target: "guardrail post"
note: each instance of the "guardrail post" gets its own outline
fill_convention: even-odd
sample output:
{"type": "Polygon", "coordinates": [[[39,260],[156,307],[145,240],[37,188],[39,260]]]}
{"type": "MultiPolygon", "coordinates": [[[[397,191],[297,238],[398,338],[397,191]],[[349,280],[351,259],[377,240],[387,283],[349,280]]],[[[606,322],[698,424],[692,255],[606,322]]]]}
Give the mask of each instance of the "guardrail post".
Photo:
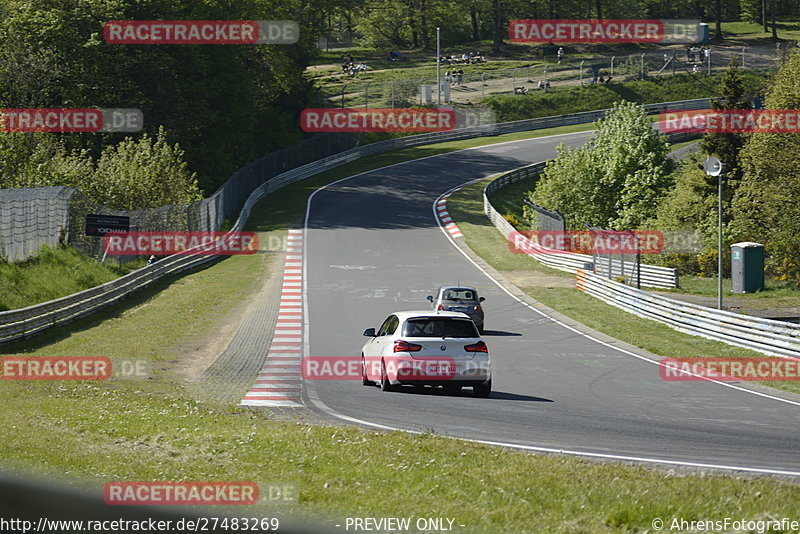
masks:
{"type": "Polygon", "coordinates": [[[482,99],[485,98],[485,80],[486,72],[483,72],[481,76],[481,83],[482,95],[482,99]]]}
{"type": "MultiPolygon", "coordinates": [[[[583,86],[583,67],[585,60],[582,60],[579,65],[579,75],[580,85],[583,86]]],[[[613,69],[612,67],[612,71],[613,73],[613,69]]]]}
{"type": "Polygon", "coordinates": [[[547,91],[548,86],[547,79],[547,66],[545,65],[543,74],[544,82],[544,86],[543,88],[546,93],[547,91]]]}
{"type": "Polygon", "coordinates": [[[614,68],[615,56],[612,56],[610,63],[610,76],[613,77],[614,75],[614,68]]]}

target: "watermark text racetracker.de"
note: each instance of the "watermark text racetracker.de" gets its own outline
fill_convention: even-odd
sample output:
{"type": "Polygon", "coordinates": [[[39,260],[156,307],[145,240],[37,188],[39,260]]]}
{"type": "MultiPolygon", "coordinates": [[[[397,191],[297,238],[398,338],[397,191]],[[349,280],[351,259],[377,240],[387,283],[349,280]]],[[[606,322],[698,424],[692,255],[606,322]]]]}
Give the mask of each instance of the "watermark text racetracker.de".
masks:
{"type": "Polygon", "coordinates": [[[150,518],[134,519],[98,519],[72,520],[50,519],[42,516],[36,521],[18,518],[0,518],[0,532],[7,534],[36,532],[41,533],[79,532],[94,533],[123,532],[199,532],[242,531],[272,532],[280,530],[280,519],[276,517],[205,517],[201,516],[166,520],[150,518]]]}
{"type": "Polygon", "coordinates": [[[49,357],[27,356],[5,356],[0,358],[0,380],[7,380],[44,381],[48,380],[71,381],[121,379],[145,379],[152,376],[152,370],[150,362],[146,359],[117,357],[113,358],[102,356],[57,356],[49,357]]]}
{"type": "Polygon", "coordinates": [[[618,254],[698,253],[702,248],[702,236],[693,229],[670,231],[630,230],[626,231],[602,230],[576,231],[546,230],[534,231],[512,231],[508,237],[508,247],[511,252],[517,254],[596,254],[609,255],[618,254]]]}
{"type": "Polygon", "coordinates": [[[177,505],[181,506],[198,505],[254,505],[258,503],[297,503],[299,495],[297,486],[290,483],[260,483],[249,481],[113,481],[105,484],[103,488],[103,498],[107,505],[177,505]]]}
{"type": "Polygon", "coordinates": [[[233,20],[227,21],[176,20],[168,21],[128,20],[113,20],[105,23],[103,27],[104,41],[109,44],[293,44],[299,40],[299,26],[297,22],[284,20],[272,21],[233,20]]]}
{"type": "Polygon", "coordinates": [[[541,253],[544,248],[548,253],[613,254],[657,254],[664,251],[664,237],[662,233],[657,231],[613,231],[609,230],[593,231],[514,231],[509,234],[509,251],[519,254],[541,253]]]}
{"type": "Polygon", "coordinates": [[[800,133],[800,110],[782,109],[762,109],[758,110],[746,109],[721,109],[719,110],[686,110],[666,111],[660,114],[656,124],[663,133],[800,133]]]}
{"type": "Polygon", "coordinates": [[[104,235],[103,240],[104,250],[111,255],[150,255],[163,256],[176,254],[185,255],[242,255],[257,254],[259,246],[259,238],[257,233],[253,232],[111,232],[104,235]]]}
{"type": "Polygon", "coordinates": [[[728,381],[800,381],[800,359],[785,357],[683,357],[681,358],[664,358],[659,363],[659,374],[662,379],[669,381],[694,381],[705,380],[728,381]]]}
{"type": "Polygon", "coordinates": [[[485,109],[464,110],[446,107],[430,108],[383,108],[371,109],[325,108],[302,110],[300,118],[300,127],[307,132],[412,132],[421,133],[446,131],[461,128],[491,125],[495,123],[495,117],[491,110],[485,109]]]}
{"type": "Polygon", "coordinates": [[[363,358],[355,356],[306,356],[301,361],[301,373],[304,380],[353,380],[362,378],[364,373],[377,377],[384,371],[388,376],[406,381],[419,381],[444,382],[460,378],[471,379],[485,378],[487,374],[487,363],[479,361],[457,361],[453,358],[444,356],[417,358],[383,359],[379,357],[369,356],[363,358]]]}
{"type": "Polygon", "coordinates": [[[596,20],[585,19],[526,19],[510,21],[508,27],[509,40],[516,43],[694,43],[701,40],[698,20],[645,19],[596,20]]]}
{"type": "Polygon", "coordinates": [[[654,532],[744,532],[762,534],[769,532],[797,532],[800,528],[800,521],[789,518],[759,519],[751,519],[728,517],[709,519],[686,519],[682,517],[663,518],[655,516],[650,523],[654,532]]]}
{"type": "Polygon", "coordinates": [[[108,108],[104,109],[92,108],[5,108],[0,110],[0,131],[7,132],[95,133],[100,132],[136,132],[143,129],[143,115],[141,110],[133,108],[108,108]]]}

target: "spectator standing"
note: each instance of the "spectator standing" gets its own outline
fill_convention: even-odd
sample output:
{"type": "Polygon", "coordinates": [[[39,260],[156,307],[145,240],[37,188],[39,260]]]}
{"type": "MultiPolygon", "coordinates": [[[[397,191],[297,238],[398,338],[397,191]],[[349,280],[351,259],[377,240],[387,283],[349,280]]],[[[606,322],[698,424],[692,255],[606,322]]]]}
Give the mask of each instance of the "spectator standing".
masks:
{"type": "Polygon", "coordinates": [[[456,74],[456,82],[457,86],[461,86],[463,78],[463,73],[464,75],[463,69],[459,68],[456,74]]]}
{"type": "Polygon", "coordinates": [[[559,47],[557,52],[558,62],[559,63],[561,63],[562,60],[564,55],[564,51],[563,47],[559,47]]]}

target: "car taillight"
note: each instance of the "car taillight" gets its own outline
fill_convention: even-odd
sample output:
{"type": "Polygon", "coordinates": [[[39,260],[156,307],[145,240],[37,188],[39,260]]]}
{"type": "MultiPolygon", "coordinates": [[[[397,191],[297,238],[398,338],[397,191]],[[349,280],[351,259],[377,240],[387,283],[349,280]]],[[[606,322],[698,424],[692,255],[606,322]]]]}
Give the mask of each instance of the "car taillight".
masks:
{"type": "Polygon", "coordinates": [[[469,345],[467,345],[463,348],[468,352],[479,352],[488,353],[487,345],[482,341],[469,345]]]}
{"type": "Polygon", "coordinates": [[[444,309],[443,305],[439,304],[441,305],[438,305],[437,310],[438,311],[444,311],[444,309]]]}
{"type": "Polygon", "coordinates": [[[475,307],[474,305],[474,311],[479,312],[481,311],[481,307],[480,305],[476,305],[475,307]]]}
{"type": "Polygon", "coordinates": [[[394,353],[401,352],[416,352],[421,350],[423,346],[416,344],[410,343],[406,341],[402,340],[397,340],[399,341],[395,341],[394,348],[394,353]]]}

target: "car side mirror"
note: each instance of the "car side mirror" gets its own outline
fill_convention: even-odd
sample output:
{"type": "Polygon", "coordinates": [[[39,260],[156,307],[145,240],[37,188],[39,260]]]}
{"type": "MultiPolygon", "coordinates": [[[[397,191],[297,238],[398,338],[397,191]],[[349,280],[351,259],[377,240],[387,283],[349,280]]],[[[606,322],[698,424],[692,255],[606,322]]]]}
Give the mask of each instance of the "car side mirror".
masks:
{"type": "Polygon", "coordinates": [[[364,331],[363,335],[369,337],[375,337],[376,333],[375,328],[369,328],[364,331]]]}
{"type": "Polygon", "coordinates": [[[430,295],[426,297],[428,301],[433,302],[434,299],[432,295],[431,297],[430,295]]]}
{"type": "Polygon", "coordinates": [[[483,302],[485,301],[485,297],[480,297],[479,300],[479,302],[483,302]]]}

